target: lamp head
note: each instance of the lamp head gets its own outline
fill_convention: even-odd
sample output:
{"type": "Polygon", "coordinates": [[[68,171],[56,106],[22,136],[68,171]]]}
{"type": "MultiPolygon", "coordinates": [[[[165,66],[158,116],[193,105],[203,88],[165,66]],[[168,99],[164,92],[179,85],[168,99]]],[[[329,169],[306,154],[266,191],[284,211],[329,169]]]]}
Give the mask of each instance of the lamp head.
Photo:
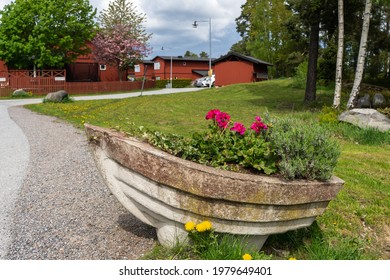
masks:
{"type": "Polygon", "coordinates": [[[198,26],[197,21],[194,21],[193,26],[193,28],[197,28],[198,26]]]}

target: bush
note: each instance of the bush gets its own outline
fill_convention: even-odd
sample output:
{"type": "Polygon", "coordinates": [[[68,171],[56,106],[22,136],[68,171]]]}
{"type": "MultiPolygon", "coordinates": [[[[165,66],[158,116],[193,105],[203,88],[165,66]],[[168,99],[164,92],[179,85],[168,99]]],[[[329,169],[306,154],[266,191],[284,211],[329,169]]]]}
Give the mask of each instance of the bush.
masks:
{"type": "Polygon", "coordinates": [[[320,124],[321,123],[334,123],[334,124],[339,122],[338,119],[339,111],[333,107],[330,107],[324,106],[318,116],[320,124]]]}
{"type": "Polygon", "coordinates": [[[280,159],[278,166],[281,174],[288,179],[306,179],[313,180],[315,179],[325,181],[330,179],[332,175],[340,154],[340,150],[337,142],[331,139],[329,134],[325,129],[314,123],[304,125],[293,119],[280,119],[274,124],[274,128],[270,136],[276,152],[280,159]]]}
{"type": "Polygon", "coordinates": [[[308,61],[304,61],[296,68],[296,72],[293,78],[293,82],[292,85],[294,88],[305,89],[306,87],[307,74],[308,66],[308,61]]]}
{"type": "MultiPolygon", "coordinates": [[[[173,88],[184,88],[190,86],[192,81],[191,79],[176,79],[174,80],[173,81],[173,88]]],[[[166,88],[166,85],[171,81],[167,79],[163,80],[157,80],[156,83],[156,87],[159,88],[166,88]]]]}

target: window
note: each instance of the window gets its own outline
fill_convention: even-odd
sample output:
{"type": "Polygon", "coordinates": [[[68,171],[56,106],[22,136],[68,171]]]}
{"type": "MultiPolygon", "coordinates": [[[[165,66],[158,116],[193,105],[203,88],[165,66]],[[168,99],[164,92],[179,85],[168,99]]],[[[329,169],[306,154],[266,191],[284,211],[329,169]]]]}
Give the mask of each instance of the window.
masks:
{"type": "Polygon", "coordinates": [[[101,71],[105,71],[106,69],[106,65],[104,64],[100,64],[100,69],[101,71]]]}
{"type": "Polygon", "coordinates": [[[136,73],[140,73],[141,72],[141,68],[140,65],[136,65],[134,66],[134,70],[136,73]]]}
{"type": "Polygon", "coordinates": [[[160,66],[161,68],[160,63],[161,62],[155,62],[154,65],[154,70],[160,70],[160,66]]]}

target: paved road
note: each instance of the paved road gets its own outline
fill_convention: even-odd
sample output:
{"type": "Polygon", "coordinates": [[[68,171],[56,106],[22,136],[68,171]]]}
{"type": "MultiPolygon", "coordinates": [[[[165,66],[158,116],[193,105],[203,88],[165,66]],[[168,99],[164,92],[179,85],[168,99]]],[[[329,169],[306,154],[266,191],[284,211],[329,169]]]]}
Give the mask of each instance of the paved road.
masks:
{"type": "MultiPolygon", "coordinates": [[[[8,113],[8,108],[14,106],[19,106],[28,104],[41,103],[42,99],[19,99],[17,100],[0,100],[0,206],[0,259],[4,259],[11,239],[10,224],[15,203],[18,197],[18,192],[24,180],[29,161],[30,151],[28,140],[22,130],[10,117],[8,113]]],[[[73,99],[78,100],[114,99],[116,99],[141,96],[139,91],[131,93],[108,95],[103,95],[76,97],[73,99]]],[[[160,90],[143,92],[143,95],[170,94],[180,92],[187,92],[199,90],[198,88],[190,88],[186,89],[164,89],[160,90]]]]}

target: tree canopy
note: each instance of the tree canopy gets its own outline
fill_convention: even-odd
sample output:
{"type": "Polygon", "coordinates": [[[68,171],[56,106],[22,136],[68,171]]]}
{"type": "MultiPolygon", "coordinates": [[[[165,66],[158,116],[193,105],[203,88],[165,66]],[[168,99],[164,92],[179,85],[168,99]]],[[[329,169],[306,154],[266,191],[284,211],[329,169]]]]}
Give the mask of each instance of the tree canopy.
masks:
{"type": "Polygon", "coordinates": [[[90,4],[88,0],[69,0],[65,1],[51,0],[16,0],[5,6],[0,13],[0,59],[6,62],[8,67],[17,69],[28,68],[35,66],[42,68],[62,68],[67,64],[75,60],[78,56],[86,54],[91,51],[85,44],[94,37],[96,26],[95,20],[96,10],[90,4]]]}
{"type": "MultiPolygon", "coordinates": [[[[323,83],[333,83],[335,76],[338,39],[338,0],[247,0],[241,8],[241,15],[236,20],[237,31],[242,37],[241,41],[233,45],[232,49],[270,62],[275,66],[270,69],[273,77],[293,76],[298,65],[308,59],[310,51],[309,44],[311,36],[318,35],[318,61],[312,61],[310,72],[317,71],[316,81],[323,83]],[[311,34],[314,26],[319,28],[311,34]]],[[[365,65],[364,80],[385,85],[390,86],[390,0],[375,0],[372,7],[370,29],[368,36],[367,55],[365,65]]],[[[343,79],[348,80],[353,80],[357,63],[362,26],[365,0],[344,0],[345,32],[343,79]]]]}

